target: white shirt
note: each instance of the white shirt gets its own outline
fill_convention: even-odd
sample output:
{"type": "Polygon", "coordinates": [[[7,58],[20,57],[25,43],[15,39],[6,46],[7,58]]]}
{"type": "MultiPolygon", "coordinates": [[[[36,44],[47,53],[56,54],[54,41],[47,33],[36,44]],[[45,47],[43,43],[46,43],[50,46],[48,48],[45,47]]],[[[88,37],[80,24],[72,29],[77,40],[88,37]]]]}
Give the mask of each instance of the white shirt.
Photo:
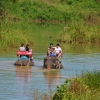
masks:
{"type": "Polygon", "coordinates": [[[25,47],[20,47],[19,50],[21,51],[25,51],[25,47]]]}
{"type": "Polygon", "coordinates": [[[62,52],[62,49],[59,47],[55,47],[56,54],[59,54],[57,53],[62,52]]]}

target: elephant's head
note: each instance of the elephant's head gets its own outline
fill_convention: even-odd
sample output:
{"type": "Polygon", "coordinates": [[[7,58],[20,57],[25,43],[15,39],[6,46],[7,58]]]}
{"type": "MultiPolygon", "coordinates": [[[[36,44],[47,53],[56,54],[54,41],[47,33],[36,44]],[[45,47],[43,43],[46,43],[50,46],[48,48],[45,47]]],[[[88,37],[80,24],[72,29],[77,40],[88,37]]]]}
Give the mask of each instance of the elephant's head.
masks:
{"type": "Polygon", "coordinates": [[[49,69],[54,68],[54,69],[59,67],[59,60],[55,57],[48,57],[44,58],[44,68],[48,68],[49,69]]]}

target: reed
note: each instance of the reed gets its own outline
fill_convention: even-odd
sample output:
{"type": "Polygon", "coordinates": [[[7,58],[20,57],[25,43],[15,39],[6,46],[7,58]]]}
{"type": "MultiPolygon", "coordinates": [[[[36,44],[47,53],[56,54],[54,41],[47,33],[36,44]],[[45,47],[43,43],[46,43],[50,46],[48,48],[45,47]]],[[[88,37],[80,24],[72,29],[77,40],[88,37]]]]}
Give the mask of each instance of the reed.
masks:
{"type": "Polygon", "coordinates": [[[85,73],[83,72],[82,76],[81,76],[84,83],[85,84],[90,88],[93,89],[100,89],[100,72],[99,71],[89,72],[88,71],[85,73]]]}

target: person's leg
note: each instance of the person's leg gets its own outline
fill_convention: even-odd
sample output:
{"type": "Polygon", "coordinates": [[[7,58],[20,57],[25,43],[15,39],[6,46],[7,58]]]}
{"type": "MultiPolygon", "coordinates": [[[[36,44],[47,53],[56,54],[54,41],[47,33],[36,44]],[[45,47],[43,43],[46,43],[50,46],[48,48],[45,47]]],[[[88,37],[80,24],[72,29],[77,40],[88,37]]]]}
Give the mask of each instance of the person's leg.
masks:
{"type": "Polygon", "coordinates": [[[32,63],[33,59],[33,56],[30,56],[30,60],[32,63]]]}

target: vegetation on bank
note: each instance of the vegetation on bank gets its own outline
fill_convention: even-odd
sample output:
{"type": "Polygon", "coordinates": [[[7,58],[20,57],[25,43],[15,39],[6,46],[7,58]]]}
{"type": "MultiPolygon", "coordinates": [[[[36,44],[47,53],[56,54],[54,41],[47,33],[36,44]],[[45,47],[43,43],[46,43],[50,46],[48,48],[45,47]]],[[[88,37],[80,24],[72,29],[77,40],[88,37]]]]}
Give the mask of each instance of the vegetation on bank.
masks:
{"type": "Polygon", "coordinates": [[[4,21],[3,20],[0,24],[0,49],[6,50],[9,49],[15,48],[19,48],[19,46],[23,43],[25,44],[29,43],[30,45],[34,45],[34,41],[31,35],[33,35],[25,29],[25,26],[21,26],[20,25],[20,29],[17,28],[19,28],[16,24],[15,26],[14,24],[11,20],[11,23],[9,20],[9,23],[4,21]]]}
{"type": "Polygon", "coordinates": [[[85,43],[93,43],[97,44],[100,43],[100,25],[96,25],[90,26],[92,25],[87,25],[86,23],[82,22],[78,22],[71,24],[66,27],[65,28],[61,35],[57,37],[59,38],[56,40],[60,42],[73,44],[76,43],[74,44],[85,43]]]}
{"type": "MultiPolygon", "coordinates": [[[[65,25],[64,30],[62,30],[61,34],[56,40],[60,42],[75,43],[89,43],[87,42],[94,43],[100,43],[100,1],[98,0],[0,0],[0,34],[1,43],[7,47],[8,45],[15,48],[16,42],[17,41],[17,45],[18,43],[19,45],[22,41],[26,43],[26,42],[30,40],[31,36],[31,34],[29,38],[27,38],[28,33],[27,33],[20,31],[14,32],[15,34],[14,34],[12,32],[10,25],[12,26],[12,23],[9,23],[9,21],[18,22],[28,22],[47,23],[56,23],[54,24],[60,23],[60,24],[64,23],[65,25]],[[6,27],[6,24],[8,25],[9,27],[6,27]],[[19,39],[19,41],[18,42],[17,40],[19,39]],[[7,28],[3,28],[3,27],[5,27],[7,28]],[[19,35],[14,35],[17,34],[19,35]],[[12,44],[9,43],[11,42],[12,44]],[[12,37],[13,36],[13,39],[12,37]],[[5,40],[7,41],[4,41],[5,40]]],[[[32,45],[34,42],[35,41],[31,41],[32,45]]]]}
{"type": "Polygon", "coordinates": [[[81,76],[79,77],[74,78],[70,79],[66,79],[65,83],[60,86],[57,86],[56,92],[53,97],[53,100],[100,100],[100,71],[95,71],[93,72],[83,72],[81,76]]]}

